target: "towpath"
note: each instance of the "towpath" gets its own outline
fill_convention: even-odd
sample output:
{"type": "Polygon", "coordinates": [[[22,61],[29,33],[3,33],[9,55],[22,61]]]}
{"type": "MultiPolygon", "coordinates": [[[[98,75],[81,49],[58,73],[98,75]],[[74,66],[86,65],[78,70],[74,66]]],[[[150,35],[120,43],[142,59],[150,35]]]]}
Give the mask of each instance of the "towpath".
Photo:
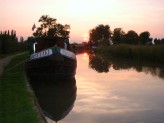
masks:
{"type": "Polygon", "coordinates": [[[0,59],[0,77],[2,75],[4,68],[10,61],[11,59],[19,55],[21,55],[25,53],[24,51],[23,53],[19,53],[14,55],[8,56],[2,59],[0,59]]]}

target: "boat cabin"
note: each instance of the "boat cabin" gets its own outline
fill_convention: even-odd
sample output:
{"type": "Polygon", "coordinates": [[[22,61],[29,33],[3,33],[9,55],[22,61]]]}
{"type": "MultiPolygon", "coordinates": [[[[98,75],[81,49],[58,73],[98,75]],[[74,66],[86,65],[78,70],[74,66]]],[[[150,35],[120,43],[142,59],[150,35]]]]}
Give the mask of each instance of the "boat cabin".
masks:
{"type": "Polygon", "coordinates": [[[33,49],[34,53],[37,52],[41,51],[48,48],[55,46],[69,50],[70,50],[69,41],[69,39],[67,38],[60,37],[48,38],[44,38],[38,37],[40,38],[37,38],[35,43],[33,45],[33,49]]]}

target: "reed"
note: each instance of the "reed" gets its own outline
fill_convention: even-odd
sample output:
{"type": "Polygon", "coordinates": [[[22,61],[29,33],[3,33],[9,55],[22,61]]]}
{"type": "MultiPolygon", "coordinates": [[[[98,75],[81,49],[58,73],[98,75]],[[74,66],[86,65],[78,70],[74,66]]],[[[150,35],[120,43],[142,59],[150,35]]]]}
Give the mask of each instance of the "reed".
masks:
{"type": "Polygon", "coordinates": [[[107,47],[103,47],[103,46],[97,48],[96,51],[97,52],[105,53],[103,54],[108,57],[125,58],[136,60],[142,60],[151,61],[155,62],[164,63],[164,45],[131,45],[121,44],[119,45],[115,45],[107,47]]]}

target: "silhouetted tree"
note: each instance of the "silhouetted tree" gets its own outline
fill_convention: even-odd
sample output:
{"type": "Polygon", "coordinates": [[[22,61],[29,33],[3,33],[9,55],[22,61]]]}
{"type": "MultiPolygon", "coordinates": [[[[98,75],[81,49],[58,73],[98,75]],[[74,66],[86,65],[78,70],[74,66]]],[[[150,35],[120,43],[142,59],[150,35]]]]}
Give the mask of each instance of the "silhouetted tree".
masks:
{"type": "Polygon", "coordinates": [[[57,23],[57,19],[52,18],[47,15],[44,15],[40,17],[39,22],[41,23],[40,28],[39,26],[33,34],[36,37],[63,37],[68,38],[69,36],[70,30],[69,32],[70,28],[70,25],[67,24],[63,25],[59,23],[57,23]]]}
{"type": "Polygon", "coordinates": [[[7,35],[10,35],[9,29],[7,35]]]}
{"type": "Polygon", "coordinates": [[[139,38],[138,34],[134,31],[133,30],[129,30],[131,31],[128,31],[126,35],[124,37],[124,43],[129,44],[138,44],[139,38]]]}
{"type": "Polygon", "coordinates": [[[140,42],[138,43],[143,44],[147,44],[150,40],[149,41],[150,35],[151,34],[147,31],[140,33],[139,38],[140,42]]]}
{"type": "Polygon", "coordinates": [[[24,41],[24,39],[21,35],[20,40],[20,42],[23,43],[24,41]]]}
{"type": "Polygon", "coordinates": [[[18,42],[18,40],[16,36],[16,31],[12,30],[10,34],[10,32],[9,29],[8,31],[7,31],[2,32],[1,30],[0,37],[0,52],[1,54],[5,54],[12,53],[16,51],[24,50],[26,49],[24,43],[18,42]]]}
{"type": "Polygon", "coordinates": [[[160,39],[155,38],[154,41],[155,44],[160,44],[160,39]]]}
{"type": "Polygon", "coordinates": [[[161,40],[161,44],[164,44],[164,38],[162,39],[161,40]]]}
{"type": "Polygon", "coordinates": [[[119,44],[123,42],[123,40],[125,33],[122,29],[123,28],[115,28],[113,32],[113,34],[112,38],[113,44],[119,44]]]}
{"type": "Polygon", "coordinates": [[[110,44],[110,40],[112,32],[111,31],[109,26],[107,25],[98,25],[98,26],[90,30],[89,35],[89,42],[92,44],[97,45],[95,46],[100,45],[109,45],[110,44]]]}

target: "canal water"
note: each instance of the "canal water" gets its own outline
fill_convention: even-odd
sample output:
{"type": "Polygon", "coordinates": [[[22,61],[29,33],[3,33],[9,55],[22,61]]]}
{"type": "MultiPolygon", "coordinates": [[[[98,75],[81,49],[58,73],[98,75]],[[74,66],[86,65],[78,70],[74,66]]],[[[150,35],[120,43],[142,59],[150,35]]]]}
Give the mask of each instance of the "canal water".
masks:
{"type": "MultiPolygon", "coordinates": [[[[132,63],[121,61],[121,60],[116,63],[108,61],[94,55],[90,55],[83,53],[85,54],[77,54],[77,69],[75,78],[73,86],[67,86],[70,90],[73,96],[69,99],[71,100],[67,109],[60,118],[59,123],[164,123],[164,69],[153,67],[149,67],[144,64],[143,65],[133,65],[132,63]]],[[[55,96],[50,94],[49,100],[54,100],[55,96]]],[[[49,123],[53,123],[56,122],[48,118],[47,119],[49,123]]],[[[57,90],[57,86],[53,89],[51,85],[49,90],[57,90]]],[[[65,93],[69,93],[69,89],[66,89],[65,93]]],[[[69,98],[64,97],[67,102],[69,98]]],[[[64,93],[64,89],[61,89],[62,93],[64,93]]],[[[50,109],[54,108],[52,105],[50,109]]],[[[61,106],[55,106],[59,108],[61,106]]]]}

